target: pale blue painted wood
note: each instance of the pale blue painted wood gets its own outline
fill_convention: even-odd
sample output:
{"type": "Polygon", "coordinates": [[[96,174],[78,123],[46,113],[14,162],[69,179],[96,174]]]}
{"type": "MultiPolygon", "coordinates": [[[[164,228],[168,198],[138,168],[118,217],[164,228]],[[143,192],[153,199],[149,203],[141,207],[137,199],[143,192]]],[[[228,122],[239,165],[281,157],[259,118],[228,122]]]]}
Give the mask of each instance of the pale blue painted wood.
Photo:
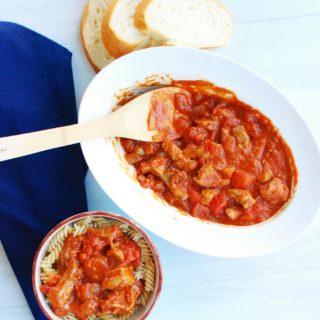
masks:
{"type": "MultiPolygon", "coordinates": [[[[235,319],[244,320],[285,320],[320,319],[320,217],[300,239],[288,248],[269,256],[238,260],[207,257],[193,253],[175,246],[147,231],[154,241],[160,253],[164,272],[164,282],[162,294],[149,320],[207,320],[212,319],[231,320],[235,319]]],[[[272,0],[266,1],[244,0],[225,0],[224,2],[232,12],[235,24],[233,37],[227,47],[214,50],[245,64],[258,72],[279,87],[292,101],[311,127],[318,141],[320,142],[320,109],[319,105],[320,91],[320,0],[272,0]]],[[[0,0],[0,19],[21,23],[65,45],[73,54],[74,78],[78,105],[85,89],[94,74],[86,60],[82,51],[79,34],[79,20],[86,0],[71,1],[55,0],[0,0]]],[[[0,319],[13,320],[29,320],[33,319],[14,275],[1,246],[0,247],[0,319]]],[[[86,181],[90,210],[106,210],[122,213],[120,209],[106,196],[89,172],[86,181]]]]}

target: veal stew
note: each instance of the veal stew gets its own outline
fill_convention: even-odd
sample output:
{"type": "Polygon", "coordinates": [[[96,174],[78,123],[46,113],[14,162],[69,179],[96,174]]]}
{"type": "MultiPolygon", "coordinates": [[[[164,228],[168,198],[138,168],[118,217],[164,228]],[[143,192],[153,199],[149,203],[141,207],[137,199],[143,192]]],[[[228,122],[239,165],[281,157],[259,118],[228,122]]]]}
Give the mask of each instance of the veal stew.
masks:
{"type": "Polygon", "coordinates": [[[179,138],[161,142],[144,142],[121,138],[120,140],[126,154],[126,160],[135,167],[138,181],[143,188],[150,188],[161,198],[170,204],[192,216],[203,220],[225,224],[242,226],[255,224],[266,220],[278,213],[288,202],[293,194],[297,181],[297,171],[291,150],[272,122],[258,110],[239,100],[233,92],[205,81],[173,81],[172,85],[187,90],[187,94],[176,93],[174,102],[175,108],[174,128],[179,138]]]}

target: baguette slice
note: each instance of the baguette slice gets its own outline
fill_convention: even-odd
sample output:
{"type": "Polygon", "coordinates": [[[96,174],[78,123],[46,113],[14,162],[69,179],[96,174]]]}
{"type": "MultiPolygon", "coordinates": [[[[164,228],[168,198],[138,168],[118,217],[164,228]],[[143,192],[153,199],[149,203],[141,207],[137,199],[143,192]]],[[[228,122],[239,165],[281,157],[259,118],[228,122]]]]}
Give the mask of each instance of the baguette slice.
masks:
{"type": "Polygon", "coordinates": [[[101,23],[103,16],[105,10],[111,1],[112,0],[90,0],[84,10],[81,21],[81,38],[84,51],[90,63],[96,72],[98,72],[113,59],[104,46],[102,41],[101,34],[101,23]]]}
{"type": "Polygon", "coordinates": [[[113,57],[117,58],[134,50],[145,47],[150,44],[150,37],[142,33],[135,28],[133,18],[137,6],[140,2],[140,0],[111,0],[111,2],[104,14],[102,22],[102,40],[107,50],[113,57]]]}
{"type": "Polygon", "coordinates": [[[224,6],[215,0],[142,0],[137,8],[134,18],[135,27],[144,33],[148,34],[160,43],[171,45],[181,45],[202,48],[217,47],[225,44],[231,35],[232,29],[232,22],[230,14],[224,6]]]}

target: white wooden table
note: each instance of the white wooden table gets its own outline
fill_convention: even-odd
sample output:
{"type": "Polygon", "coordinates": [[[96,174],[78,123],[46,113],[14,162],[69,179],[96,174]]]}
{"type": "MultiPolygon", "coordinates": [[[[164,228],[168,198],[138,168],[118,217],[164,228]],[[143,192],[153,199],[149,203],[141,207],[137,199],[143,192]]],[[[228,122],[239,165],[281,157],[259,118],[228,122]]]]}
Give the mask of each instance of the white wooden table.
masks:
{"type": "MultiPolygon", "coordinates": [[[[198,319],[217,319],[228,320],[239,319],[280,320],[320,319],[320,217],[300,240],[281,252],[268,256],[241,260],[206,257],[179,248],[151,234],[160,252],[164,270],[164,284],[161,297],[149,319],[157,320],[198,319]]],[[[318,141],[320,141],[320,0],[270,0],[266,1],[248,0],[223,0],[234,16],[234,34],[227,47],[215,50],[250,67],[278,86],[292,101],[311,127],[318,141]]],[[[19,23],[39,32],[63,45],[73,52],[73,68],[78,105],[85,88],[94,75],[92,70],[85,58],[81,47],[79,33],[79,20],[86,0],[0,0],[0,19],[19,23]]],[[[0,319],[13,320],[26,320],[33,319],[1,246],[0,251],[0,319]]],[[[119,212],[117,208],[99,187],[89,172],[86,181],[90,210],[109,210],[119,212]]]]}

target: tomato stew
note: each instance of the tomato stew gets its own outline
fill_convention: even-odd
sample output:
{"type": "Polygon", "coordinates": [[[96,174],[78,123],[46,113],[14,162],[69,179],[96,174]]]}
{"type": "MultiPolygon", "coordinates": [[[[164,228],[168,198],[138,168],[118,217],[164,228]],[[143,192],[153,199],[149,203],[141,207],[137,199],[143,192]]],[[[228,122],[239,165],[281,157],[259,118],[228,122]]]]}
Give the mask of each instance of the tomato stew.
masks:
{"type": "Polygon", "coordinates": [[[272,122],[259,111],[239,100],[233,92],[205,81],[173,81],[172,85],[187,90],[187,93],[175,93],[175,109],[174,126],[179,138],[162,142],[144,142],[121,138],[121,143],[125,151],[127,161],[136,168],[137,178],[142,187],[152,189],[161,198],[181,210],[200,219],[224,224],[244,226],[259,223],[268,219],[280,211],[292,196],[297,183],[297,171],[291,150],[272,122]]]}
{"type": "Polygon", "coordinates": [[[138,299],[144,288],[144,284],[135,278],[135,271],[141,263],[141,248],[115,225],[103,227],[99,229],[89,228],[85,234],[76,236],[69,234],[66,239],[59,255],[57,267],[58,273],[52,274],[45,284],[40,287],[41,292],[45,295],[56,315],[62,317],[72,313],[78,318],[84,320],[94,315],[98,316],[102,314],[113,315],[129,315],[133,313],[138,299]]]}

